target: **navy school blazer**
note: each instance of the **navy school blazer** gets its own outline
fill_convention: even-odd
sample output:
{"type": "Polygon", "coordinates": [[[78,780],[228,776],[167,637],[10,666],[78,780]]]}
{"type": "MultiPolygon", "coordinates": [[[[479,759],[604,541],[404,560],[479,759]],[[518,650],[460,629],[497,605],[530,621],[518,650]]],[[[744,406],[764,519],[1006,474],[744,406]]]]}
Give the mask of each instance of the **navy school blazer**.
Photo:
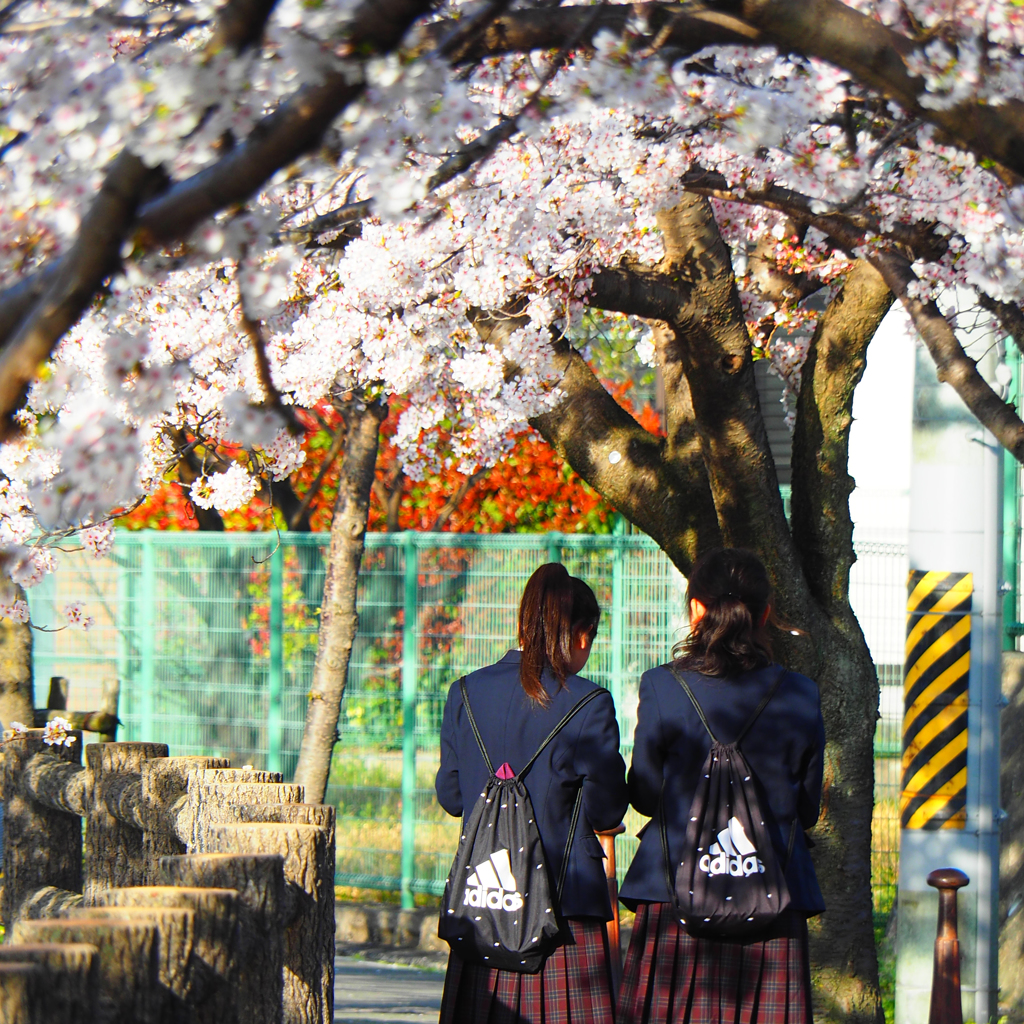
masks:
{"type": "MultiPolygon", "coordinates": [[[[740,750],[754,770],[760,788],[759,798],[771,811],[770,832],[780,864],[785,863],[791,825],[796,820],[793,849],[785,873],[793,907],[811,916],[826,909],[803,832],[817,822],[821,794],[825,737],[817,685],[806,676],[787,670],[776,692],[740,744],[740,750]]],[[[664,807],[671,864],[681,860],[691,804],[711,742],[688,696],[666,665],[647,671],[641,678],[632,762],[628,779],[631,804],[640,814],[651,817],[658,813],[664,781],[664,807]]],[[[687,679],[718,740],[732,743],[776,678],[780,666],[769,666],[726,679],[688,673],[687,679]]],[[[665,902],[670,900],[660,828],[656,819],[641,831],[639,847],[622,885],[619,898],[633,910],[639,902],[665,902]]]]}
{"type": "MultiPolygon", "coordinates": [[[[582,807],[570,856],[561,903],[562,913],[568,917],[594,916],[609,921],[611,913],[602,849],[594,832],[618,827],[628,806],[624,761],[619,752],[619,733],[612,697],[606,690],[583,709],[545,749],[524,780],[534,811],[553,886],[560,872],[573,807],[580,785],[583,792],[582,807]]],[[[495,771],[506,761],[515,773],[526,763],[552,729],[581,697],[598,686],[581,676],[569,676],[563,688],[547,667],[541,680],[552,700],[545,709],[530,702],[519,680],[520,651],[509,651],[499,662],[467,675],[466,683],[471,709],[495,771]]],[[[468,721],[457,682],[449,689],[440,732],[440,763],[435,786],[439,804],[452,816],[467,815],[488,781],[488,773],[468,721]]]]}

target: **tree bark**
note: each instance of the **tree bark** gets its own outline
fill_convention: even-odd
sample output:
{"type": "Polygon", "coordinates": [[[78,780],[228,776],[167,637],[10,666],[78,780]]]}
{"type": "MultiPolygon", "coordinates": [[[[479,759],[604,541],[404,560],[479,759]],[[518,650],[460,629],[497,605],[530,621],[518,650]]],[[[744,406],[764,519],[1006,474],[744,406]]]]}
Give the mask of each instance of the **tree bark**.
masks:
{"type": "Polygon", "coordinates": [[[877,683],[871,658],[848,602],[849,567],[853,557],[847,498],[846,447],[853,390],[863,371],[864,349],[893,298],[876,273],[861,265],[851,272],[848,289],[822,319],[803,380],[796,431],[793,532],[786,521],[753,377],[751,352],[729,257],[706,200],[690,194],[659,217],[667,253],[660,266],[640,272],[627,266],[594,273],[593,305],[655,319],[655,352],[665,378],[669,436],[662,443],[648,435],[641,445],[617,448],[623,456],[612,465],[607,458],[607,422],[623,415],[577,354],[563,352],[565,403],[533,424],[576,470],[628,518],[654,537],[685,575],[701,552],[722,543],[756,550],[769,570],[781,615],[810,634],[808,639],[781,634],[775,655],[783,663],[820,681],[827,736],[825,795],[815,857],[829,912],[811,922],[816,1014],[823,1020],[876,1024],[881,1013],[871,911],[870,830],[873,799],[873,734],[877,708],[877,683]],[[634,457],[636,450],[649,452],[645,462],[634,457]]]}
{"type": "Polygon", "coordinates": [[[239,947],[240,962],[234,987],[236,1017],[225,1018],[225,1024],[277,1024],[282,1023],[282,979],[283,961],[282,920],[284,897],[283,857],[277,855],[204,854],[161,858],[160,866],[166,883],[172,886],[236,891],[238,895],[239,947]]]}
{"type": "Polygon", "coordinates": [[[42,967],[30,962],[0,962],[0,1019],[6,1024],[40,1024],[40,1017],[38,1013],[38,999],[45,985],[42,967]]]}
{"type": "MultiPolygon", "coordinates": [[[[9,729],[14,721],[30,727],[34,721],[34,702],[32,668],[32,630],[28,623],[16,623],[5,617],[0,623],[0,725],[9,729]]],[[[3,600],[10,602],[25,598],[24,589],[5,580],[3,600]]]]}
{"type": "Polygon", "coordinates": [[[102,905],[111,907],[180,908],[194,912],[195,916],[192,956],[188,964],[187,997],[189,1024],[243,1024],[237,1013],[237,998],[232,986],[241,964],[239,926],[239,895],[235,890],[225,889],[165,886],[150,886],[109,890],[101,894],[102,905]]]}
{"type": "Polygon", "coordinates": [[[81,756],[81,737],[70,747],[48,747],[43,744],[42,730],[30,730],[5,742],[3,751],[4,803],[4,884],[0,909],[4,926],[10,927],[23,901],[39,889],[50,886],[74,892],[82,890],[82,831],[79,816],[45,806],[31,796],[24,777],[26,765],[44,751],[52,751],[46,759],[66,763],[73,770],[81,756]]]}
{"type": "MultiPolygon", "coordinates": [[[[45,983],[35,995],[38,1020],[41,1024],[60,1021],[64,1024],[95,1024],[98,1008],[98,949],[90,944],[70,943],[0,945],[0,963],[25,962],[40,965],[45,983]]],[[[0,1020],[8,1020],[0,1012],[0,1020]]]]}
{"type": "Polygon", "coordinates": [[[113,921],[107,918],[79,918],[72,920],[27,921],[15,923],[7,941],[14,946],[59,943],[89,944],[97,948],[99,968],[99,1013],[96,1018],[106,1024],[160,1024],[161,1001],[155,985],[158,932],[156,925],[145,921],[113,921]]]}
{"type": "Polygon", "coordinates": [[[328,828],[305,824],[260,823],[210,826],[210,844],[221,852],[247,854],[280,854],[283,858],[286,887],[283,990],[284,1024],[333,1024],[333,957],[325,958],[324,923],[329,917],[332,934],[334,904],[333,865],[328,863],[328,855],[333,847],[328,828]]]}
{"type": "Polygon", "coordinates": [[[352,400],[342,407],[347,424],[347,437],[331,528],[331,538],[324,587],[317,652],[307,707],[304,730],[294,782],[304,785],[307,801],[322,804],[326,790],[342,698],[346,684],[349,662],[358,626],[356,598],[381,426],[388,411],[384,401],[362,403],[352,400]]]}
{"type": "Polygon", "coordinates": [[[85,831],[85,877],[83,893],[86,904],[90,904],[98,892],[105,889],[144,884],[148,881],[142,828],[127,823],[113,813],[108,805],[108,790],[121,790],[127,781],[141,781],[140,772],[142,764],[149,759],[168,757],[167,744],[149,743],[100,743],[86,745],[86,761],[91,773],[92,787],[89,800],[85,831]]]}

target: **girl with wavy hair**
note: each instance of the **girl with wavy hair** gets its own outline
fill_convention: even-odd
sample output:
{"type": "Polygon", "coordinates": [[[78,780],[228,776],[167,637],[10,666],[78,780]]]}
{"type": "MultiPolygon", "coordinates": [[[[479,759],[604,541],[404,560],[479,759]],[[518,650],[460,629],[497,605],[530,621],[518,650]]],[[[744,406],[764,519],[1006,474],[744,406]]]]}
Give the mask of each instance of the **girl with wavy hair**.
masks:
{"type": "Polygon", "coordinates": [[[769,630],[777,625],[772,612],[772,589],[764,566],[751,551],[718,548],[697,560],[687,582],[691,633],[674,651],[674,662],[648,671],[641,678],[633,754],[628,780],[631,803],[641,814],[652,817],[621,888],[620,899],[637,912],[618,1002],[620,1024],[812,1024],[806,919],[825,910],[804,832],[817,822],[822,783],[824,732],[817,685],[810,679],[773,663],[769,630]],[[670,867],[682,859],[691,809],[711,746],[710,729],[721,743],[734,743],[767,696],[771,695],[738,746],[756,776],[771,843],[789,890],[790,906],[762,933],[740,940],[689,934],[673,904],[670,867]],[[693,701],[700,705],[709,727],[704,725],[693,701]],[[690,699],[679,678],[684,678],[694,697],[690,699]]]}

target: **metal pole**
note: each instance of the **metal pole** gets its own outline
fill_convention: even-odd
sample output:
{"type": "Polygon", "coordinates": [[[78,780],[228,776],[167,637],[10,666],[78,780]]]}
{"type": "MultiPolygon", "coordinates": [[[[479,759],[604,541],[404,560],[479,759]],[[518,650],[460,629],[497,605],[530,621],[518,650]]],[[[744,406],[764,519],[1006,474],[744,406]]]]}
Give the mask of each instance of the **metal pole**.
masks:
{"type": "Polygon", "coordinates": [[[283,732],[282,703],[283,681],[283,588],[284,562],[282,545],[278,543],[270,558],[269,613],[268,619],[269,637],[267,740],[267,770],[281,772],[283,732]]]}
{"type": "MultiPolygon", "coordinates": [[[[964,953],[962,994],[964,1018],[985,1024],[997,1013],[999,716],[1002,643],[1001,611],[1003,472],[1001,450],[948,385],[939,383],[931,357],[919,342],[915,386],[910,538],[911,592],[908,601],[908,669],[905,681],[904,754],[897,934],[896,1024],[918,1024],[927,1017],[930,999],[932,945],[930,935],[937,910],[938,894],[924,884],[929,872],[943,865],[963,870],[973,882],[962,898],[961,947],[964,953]],[[930,615],[925,601],[942,601],[930,615]]],[[[979,359],[978,368],[989,380],[994,378],[995,348],[991,335],[979,332],[966,346],[979,359]]]]}
{"type": "Polygon", "coordinates": [[[155,646],[156,618],[156,586],[155,553],[152,534],[147,530],[142,534],[141,579],[138,593],[141,605],[139,640],[140,658],[140,707],[139,740],[143,742],[155,742],[154,722],[155,704],[155,646]]]}
{"type": "Polygon", "coordinates": [[[401,905],[403,909],[412,909],[414,905],[413,883],[415,874],[416,762],[416,738],[415,734],[418,672],[417,601],[418,581],[418,554],[415,531],[407,531],[403,537],[404,573],[402,686],[403,716],[403,740],[401,838],[401,905]]]}
{"type": "Polygon", "coordinates": [[[927,879],[927,884],[939,890],[939,910],[934,952],[929,1024],[963,1024],[960,969],[960,947],[958,935],[957,908],[957,889],[970,883],[968,876],[954,868],[932,870],[927,879]]]}

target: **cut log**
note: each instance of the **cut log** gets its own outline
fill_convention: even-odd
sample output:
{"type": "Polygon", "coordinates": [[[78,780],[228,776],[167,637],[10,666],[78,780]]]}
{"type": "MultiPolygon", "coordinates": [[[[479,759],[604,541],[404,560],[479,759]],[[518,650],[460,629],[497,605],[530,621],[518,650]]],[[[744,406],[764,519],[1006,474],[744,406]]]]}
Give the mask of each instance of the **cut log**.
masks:
{"type": "Polygon", "coordinates": [[[328,905],[333,913],[333,869],[329,874],[325,869],[329,841],[326,829],[311,824],[265,824],[211,825],[209,831],[209,842],[224,852],[256,854],[277,853],[284,859],[284,877],[293,900],[284,935],[284,1024],[333,1024],[333,960],[324,961],[323,918],[328,905]]]}
{"type": "Polygon", "coordinates": [[[243,1024],[238,1016],[237,977],[241,962],[239,947],[239,895],[236,890],[226,889],[165,886],[150,886],[109,890],[99,895],[106,907],[180,907],[195,913],[195,930],[187,998],[190,1024],[243,1024]]]}
{"type": "Polygon", "coordinates": [[[189,771],[195,769],[227,768],[229,759],[200,756],[183,756],[154,759],[144,762],[141,768],[141,788],[142,816],[145,821],[144,846],[148,885],[156,884],[159,878],[159,857],[185,854],[190,827],[183,840],[178,837],[178,814],[186,805],[189,771]]]}
{"type": "Polygon", "coordinates": [[[95,946],[98,951],[99,990],[97,1020],[105,1024],[160,1024],[161,999],[157,979],[157,961],[158,937],[156,925],[149,921],[113,921],[108,918],[76,918],[42,921],[24,921],[16,923],[9,934],[8,942],[17,944],[83,943],[95,946]]]}
{"type": "Polygon", "coordinates": [[[21,962],[0,962],[0,1023],[5,1024],[45,1024],[39,1006],[39,994],[44,986],[43,972],[39,965],[26,961],[21,962]]]}
{"type": "Polygon", "coordinates": [[[237,977],[237,998],[235,1007],[239,1024],[282,1024],[283,941],[281,920],[284,895],[284,858],[278,855],[201,854],[161,858],[160,865],[165,882],[173,886],[236,890],[239,895],[239,951],[241,962],[237,977]]]}
{"type": "Polygon", "coordinates": [[[110,920],[117,922],[152,922],[158,929],[157,963],[159,984],[166,990],[164,997],[168,1005],[173,1005],[176,1011],[164,1015],[186,1021],[185,1003],[190,993],[191,972],[190,963],[194,946],[195,924],[195,912],[187,908],[120,906],[95,906],[86,908],[72,908],[64,913],[66,919],[110,920]]]}
{"type": "Polygon", "coordinates": [[[99,971],[98,949],[93,945],[80,943],[42,943],[38,944],[0,945],[0,962],[6,964],[16,962],[29,962],[40,966],[44,973],[44,983],[35,997],[35,1008],[40,1021],[46,1024],[95,1024],[98,1011],[99,971]]]}
{"type": "Polygon", "coordinates": [[[82,832],[80,819],[74,815],[43,806],[30,795],[24,783],[25,767],[34,756],[48,750],[52,758],[75,765],[81,761],[81,734],[74,734],[76,742],[70,746],[50,747],[43,743],[43,730],[29,730],[8,740],[3,747],[4,837],[3,849],[4,881],[0,912],[4,926],[9,928],[16,916],[21,902],[30,894],[48,885],[75,892],[82,890],[82,832]]]}
{"type": "Polygon", "coordinates": [[[120,723],[118,718],[120,687],[120,682],[116,679],[105,679],[101,685],[101,711],[106,714],[113,723],[107,731],[100,733],[99,738],[101,742],[115,742],[117,738],[117,728],[120,723]]]}
{"type": "Polygon", "coordinates": [[[197,768],[189,771],[187,789],[190,831],[186,844],[189,853],[198,852],[202,843],[200,837],[206,801],[206,794],[210,786],[224,784],[281,783],[283,779],[282,773],[250,769],[224,768],[197,768]]]}
{"type": "Polygon", "coordinates": [[[304,788],[296,784],[252,782],[205,784],[197,779],[194,785],[199,791],[194,806],[200,819],[194,828],[195,846],[187,851],[196,853],[215,852],[209,845],[209,827],[215,824],[248,823],[252,820],[249,816],[253,807],[267,805],[290,804],[301,805],[304,798],[304,788]]]}
{"type": "Polygon", "coordinates": [[[93,777],[86,822],[84,895],[86,904],[92,903],[96,893],[103,889],[145,884],[147,880],[143,831],[118,819],[107,805],[106,790],[112,788],[123,794],[125,774],[138,775],[145,760],[167,757],[168,749],[165,744],[147,743],[95,743],[86,746],[86,761],[93,777]]]}
{"type": "Polygon", "coordinates": [[[49,749],[43,753],[35,754],[25,766],[22,783],[29,795],[47,808],[82,817],[87,813],[88,772],[82,765],[71,762],[53,754],[49,749]]]}
{"type": "Polygon", "coordinates": [[[82,906],[83,898],[81,893],[76,893],[50,886],[46,886],[30,894],[21,902],[16,920],[39,920],[60,917],[64,911],[82,906]]]}

